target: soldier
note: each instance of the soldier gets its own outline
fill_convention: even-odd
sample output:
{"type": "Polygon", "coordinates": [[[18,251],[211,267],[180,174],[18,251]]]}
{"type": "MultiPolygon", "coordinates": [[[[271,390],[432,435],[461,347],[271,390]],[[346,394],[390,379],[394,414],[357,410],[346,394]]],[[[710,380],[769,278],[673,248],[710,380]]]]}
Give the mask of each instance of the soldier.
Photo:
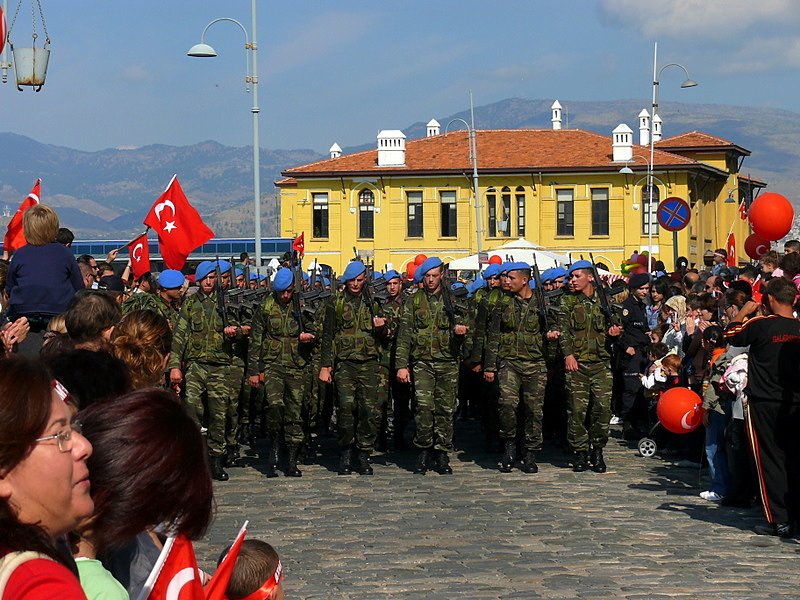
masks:
{"type": "Polygon", "coordinates": [[[185,379],[181,367],[185,364],[186,396],[187,403],[194,409],[198,423],[207,427],[207,442],[212,478],[225,482],[229,477],[223,466],[223,456],[226,451],[226,421],[236,409],[235,401],[236,393],[231,385],[232,341],[241,333],[238,324],[229,319],[226,327],[224,315],[214,262],[204,261],[197,266],[195,278],[199,285],[198,292],[187,298],[176,320],[169,364],[171,384],[179,384],[185,379]]]}
{"type": "Polygon", "coordinates": [[[300,477],[302,473],[297,465],[300,447],[304,440],[303,419],[303,400],[307,382],[306,371],[311,359],[312,348],[316,339],[313,323],[303,319],[293,306],[293,294],[298,293],[294,288],[294,276],[291,268],[283,267],[277,273],[273,281],[273,293],[267,297],[259,316],[254,321],[253,338],[250,345],[248,365],[249,384],[257,388],[263,381],[266,389],[266,427],[270,440],[266,477],[276,477],[281,443],[285,442],[288,457],[285,476],[300,477]]]}
{"type": "Polygon", "coordinates": [[[184,276],[181,272],[176,270],[166,269],[159,274],[158,281],[158,293],[142,292],[134,294],[124,302],[121,307],[123,315],[135,310],[150,310],[166,318],[174,329],[175,322],[183,295],[184,276]]]}
{"type": "Polygon", "coordinates": [[[449,311],[443,283],[443,262],[438,258],[430,258],[417,267],[415,274],[422,277],[423,288],[404,302],[397,344],[396,362],[398,381],[410,384],[412,368],[416,402],[416,436],[413,444],[420,450],[414,474],[425,474],[431,454],[435,454],[437,473],[452,474],[448,454],[453,447],[453,418],[455,412],[459,365],[462,348],[468,328],[464,322],[464,315],[449,311]]]}
{"type": "Polygon", "coordinates": [[[623,388],[618,415],[623,422],[623,434],[626,439],[638,439],[635,421],[637,412],[641,413],[643,407],[639,406],[643,403],[641,376],[646,370],[648,362],[645,349],[651,341],[647,316],[645,300],[649,295],[650,287],[650,276],[646,273],[638,273],[630,277],[628,285],[629,295],[621,304],[621,320],[623,331],[620,337],[618,351],[622,376],[623,388]]]}
{"type": "Polygon", "coordinates": [[[357,449],[357,471],[363,475],[371,475],[373,470],[370,464],[370,456],[376,440],[375,417],[378,402],[375,391],[377,386],[381,346],[380,338],[384,336],[386,320],[375,305],[370,306],[364,291],[367,281],[366,265],[358,261],[352,261],[341,276],[346,288],[326,308],[321,350],[319,378],[323,383],[335,382],[339,402],[337,416],[340,454],[339,475],[352,474],[352,451],[357,449]]]}
{"type": "Polygon", "coordinates": [[[596,286],[602,284],[594,279],[592,265],[589,261],[581,260],[574,263],[568,271],[570,293],[565,295],[559,311],[558,327],[560,344],[563,353],[566,372],[568,423],[568,441],[576,456],[572,471],[581,472],[590,467],[596,472],[606,472],[606,467],[602,451],[609,438],[610,402],[613,382],[610,364],[611,354],[611,339],[620,335],[622,327],[608,324],[596,286]]]}
{"type": "Polygon", "coordinates": [[[521,469],[525,473],[539,472],[534,453],[542,448],[542,411],[547,372],[543,352],[545,331],[540,307],[531,288],[531,267],[526,263],[513,263],[507,274],[510,295],[503,297],[494,313],[489,330],[484,368],[484,377],[489,383],[498,380],[500,389],[499,410],[500,436],[504,443],[504,451],[500,468],[501,472],[511,472],[516,457],[518,409],[522,396],[523,445],[525,451],[521,469]]]}

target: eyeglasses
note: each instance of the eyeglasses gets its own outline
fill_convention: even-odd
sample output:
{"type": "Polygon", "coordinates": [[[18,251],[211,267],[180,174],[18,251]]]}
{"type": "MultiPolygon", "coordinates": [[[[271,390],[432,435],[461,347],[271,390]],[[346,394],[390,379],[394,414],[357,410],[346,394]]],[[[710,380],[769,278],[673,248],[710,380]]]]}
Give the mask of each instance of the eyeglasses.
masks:
{"type": "Polygon", "coordinates": [[[36,439],[33,441],[37,443],[56,439],[57,443],[60,452],[70,452],[73,446],[73,439],[72,434],[75,433],[82,434],[83,430],[83,426],[79,421],[74,420],[67,429],[61,431],[57,434],[41,438],[36,439]]]}

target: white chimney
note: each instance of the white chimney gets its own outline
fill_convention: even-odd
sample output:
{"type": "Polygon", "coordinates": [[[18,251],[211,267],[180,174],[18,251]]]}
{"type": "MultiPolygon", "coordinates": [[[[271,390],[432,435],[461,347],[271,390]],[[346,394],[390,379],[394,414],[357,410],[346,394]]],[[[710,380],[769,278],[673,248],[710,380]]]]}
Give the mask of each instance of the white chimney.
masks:
{"type": "Polygon", "coordinates": [[[434,119],[431,119],[427,124],[427,137],[435,136],[440,134],[440,123],[434,119]]]}
{"type": "Polygon", "coordinates": [[[653,131],[652,135],[653,137],[653,141],[656,142],[662,139],[662,121],[659,115],[653,115],[653,131]]]}
{"type": "Polygon", "coordinates": [[[551,106],[552,114],[552,118],[551,118],[553,130],[560,130],[562,127],[562,117],[561,115],[562,107],[557,99],[551,106]]]}
{"type": "Polygon", "coordinates": [[[405,134],[399,130],[383,130],[378,133],[377,139],[378,161],[378,167],[393,166],[405,166],[405,134]]]}
{"type": "Polygon", "coordinates": [[[631,160],[633,156],[632,139],[632,130],[625,123],[619,125],[613,130],[612,135],[613,141],[612,145],[613,151],[613,162],[619,162],[631,160]]]}
{"type": "Polygon", "coordinates": [[[342,150],[338,144],[339,143],[335,143],[329,148],[330,158],[337,158],[341,156],[342,150]]]}
{"type": "Polygon", "coordinates": [[[650,138],[650,113],[644,108],[639,114],[639,144],[643,146],[648,146],[650,138]]]}

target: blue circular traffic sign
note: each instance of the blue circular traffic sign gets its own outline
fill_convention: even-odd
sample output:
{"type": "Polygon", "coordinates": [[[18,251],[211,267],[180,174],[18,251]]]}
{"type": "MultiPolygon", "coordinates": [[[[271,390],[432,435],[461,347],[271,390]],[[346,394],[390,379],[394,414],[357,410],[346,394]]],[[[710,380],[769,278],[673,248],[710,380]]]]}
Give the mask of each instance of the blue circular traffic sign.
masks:
{"type": "Polygon", "coordinates": [[[691,209],[686,201],[678,197],[669,197],[658,204],[657,211],[657,219],[660,226],[669,231],[676,232],[686,227],[690,221],[691,213],[691,209]]]}

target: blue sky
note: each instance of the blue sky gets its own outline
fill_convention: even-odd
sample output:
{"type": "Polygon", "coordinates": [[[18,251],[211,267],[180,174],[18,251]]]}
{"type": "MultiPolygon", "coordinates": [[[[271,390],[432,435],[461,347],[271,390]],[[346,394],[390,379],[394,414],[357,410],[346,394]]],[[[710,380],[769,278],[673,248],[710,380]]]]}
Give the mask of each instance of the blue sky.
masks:
{"type": "MultiPolygon", "coordinates": [[[[324,153],[335,140],[343,147],[371,141],[379,129],[393,129],[466,110],[471,89],[476,107],[511,97],[588,101],[636,98],[649,103],[652,81],[653,41],[659,41],[659,64],[682,62],[700,86],[681,91],[682,72],[673,68],[663,72],[661,100],[797,109],[800,63],[800,2],[793,0],[408,0],[258,0],[259,82],[262,148],[309,148],[324,153]]],[[[205,38],[220,54],[214,59],[187,58],[187,48],[198,42],[204,26],[217,17],[233,17],[250,29],[250,0],[41,0],[52,44],[48,80],[41,93],[17,92],[12,82],[0,86],[0,131],[12,131],[46,143],[88,150],[162,143],[180,146],[210,139],[232,146],[251,145],[251,96],[244,91],[244,35],[233,23],[214,24],[205,38]]],[[[30,0],[26,0],[10,36],[17,46],[30,46],[30,0]]],[[[7,0],[12,14],[19,0],[7,0]]]]}

